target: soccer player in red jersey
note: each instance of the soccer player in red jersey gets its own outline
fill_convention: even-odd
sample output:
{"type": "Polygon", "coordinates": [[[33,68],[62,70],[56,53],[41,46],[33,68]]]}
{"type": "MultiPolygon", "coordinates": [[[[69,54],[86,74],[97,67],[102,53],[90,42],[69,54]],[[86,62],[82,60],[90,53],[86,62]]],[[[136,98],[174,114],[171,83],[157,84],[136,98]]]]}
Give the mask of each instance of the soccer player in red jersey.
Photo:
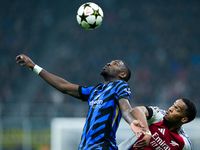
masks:
{"type": "MultiPolygon", "coordinates": [[[[191,142],[189,138],[185,132],[182,126],[182,125],[191,121],[196,117],[196,113],[197,113],[196,107],[192,101],[191,103],[191,100],[187,98],[183,98],[175,101],[173,105],[167,110],[169,111],[165,111],[156,107],[149,106],[149,107],[144,106],[140,106],[133,108],[132,113],[135,118],[140,119],[146,128],[149,128],[150,131],[152,136],[148,146],[143,150],[192,150],[191,142]]],[[[141,136],[134,145],[134,143],[127,149],[130,150],[136,150],[137,148],[141,148],[144,143],[145,136],[141,136]]]]}

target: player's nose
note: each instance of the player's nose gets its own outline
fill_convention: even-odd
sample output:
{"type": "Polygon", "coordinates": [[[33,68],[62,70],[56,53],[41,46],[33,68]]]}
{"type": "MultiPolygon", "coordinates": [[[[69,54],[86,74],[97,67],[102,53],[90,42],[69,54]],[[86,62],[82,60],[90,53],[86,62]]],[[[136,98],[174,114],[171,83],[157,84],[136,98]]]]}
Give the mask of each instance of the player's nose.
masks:
{"type": "Polygon", "coordinates": [[[172,112],[173,111],[173,107],[170,107],[168,111],[168,112],[172,112]]]}
{"type": "Polygon", "coordinates": [[[112,63],[107,63],[107,66],[110,66],[111,64],[112,63]]]}

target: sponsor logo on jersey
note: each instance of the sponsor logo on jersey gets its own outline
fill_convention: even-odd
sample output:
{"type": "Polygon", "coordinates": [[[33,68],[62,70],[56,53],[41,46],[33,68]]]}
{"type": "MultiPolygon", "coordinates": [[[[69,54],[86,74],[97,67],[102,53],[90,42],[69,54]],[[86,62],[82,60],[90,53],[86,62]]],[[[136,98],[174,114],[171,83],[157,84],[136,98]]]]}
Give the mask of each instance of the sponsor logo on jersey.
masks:
{"type": "MultiPolygon", "coordinates": [[[[159,135],[156,131],[152,136],[152,137],[154,140],[150,142],[150,145],[157,150],[171,150],[172,146],[175,146],[173,147],[178,146],[180,145],[174,141],[172,141],[168,144],[172,145],[170,147],[166,142],[166,141],[159,137],[159,135]]],[[[161,130],[162,132],[166,130],[161,130]]]]}
{"type": "Polygon", "coordinates": [[[154,139],[151,143],[150,141],[150,145],[156,149],[157,150],[170,150],[171,149],[169,145],[166,145],[168,144],[164,141],[166,140],[163,140],[160,138],[158,133],[156,131],[152,136],[153,140],[154,139]]]}
{"type": "Polygon", "coordinates": [[[163,128],[158,128],[158,129],[164,136],[165,132],[165,129],[163,128]]]}
{"type": "Polygon", "coordinates": [[[95,100],[91,101],[90,101],[89,105],[93,107],[94,108],[98,106],[99,107],[101,107],[102,103],[103,105],[103,100],[99,100],[93,101],[95,100]]]}

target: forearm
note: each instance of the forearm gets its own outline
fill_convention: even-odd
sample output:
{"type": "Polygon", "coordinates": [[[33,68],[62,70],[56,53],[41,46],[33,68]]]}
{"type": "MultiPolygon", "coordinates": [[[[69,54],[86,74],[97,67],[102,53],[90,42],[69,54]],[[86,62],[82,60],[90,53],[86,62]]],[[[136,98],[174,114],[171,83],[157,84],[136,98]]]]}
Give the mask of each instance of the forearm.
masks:
{"type": "Polygon", "coordinates": [[[139,106],[141,107],[136,107],[132,109],[131,113],[134,118],[141,121],[143,124],[145,128],[149,129],[146,117],[148,114],[148,113],[145,107],[143,106],[139,106]]]}
{"type": "Polygon", "coordinates": [[[42,70],[39,75],[49,84],[53,87],[60,91],[60,92],[71,95],[72,96],[77,98],[81,97],[79,95],[78,88],[79,86],[75,84],[73,84],[62,78],[52,74],[43,69],[42,70]]]}
{"type": "Polygon", "coordinates": [[[65,85],[70,83],[65,80],[46,71],[47,70],[42,69],[42,70],[39,74],[39,76],[43,78],[46,82],[58,90],[64,93],[65,93],[64,86],[65,85]]]}
{"type": "Polygon", "coordinates": [[[131,112],[132,114],[136,119],[141,121],[145,129],[144,137],[141,140],[137,141],[135,145],[134,144],[134,148],[139,149],[143,149],[149,145],[150,141],[152,136],[147,123],[147,119],[146,118],[149,114],[146,108],[147,107],[141,106],[139,107],[137,107],[133,108],[131,112]]]}
{"type": "Polygon", "coordinates": [[[119,102],[120,108],[122,112],[122,115],[125,121],[129,124],[131,124],[135,119],[132,115],[131,111],[132,109],[132,108],[129,103],[128,100],[124,99],[121,99],[119,102]]]}
{"type": "Polygon", "coordinates": [[[135,120],[137,120],[132,116],[131,111],[132,110],[128,110],[124,111],[122,115],[124,119],[129,125],[135,120]]]}
{"type": "Polygon", "coordinates": [[[63,93],[68,94],[74,97],[79,98],[78,85],[73,84],[62,78],[52,74],[48,72],[42,68],[37,65],[36,64],[33,68],[33,71],[41,77],[50,85],[58,90],[63,93]]]}
{"type": "Polygon", "coordinates": [[[135,119],[134,116],[132,114],[132,107],[130,105],[129,101],[126,99],[121,99],[119,102],[120,108],[122,112],[122,115],[124,119],[130,126],[132,130],[136,135],[138,138],[141,134],[145,134],[144,127],[140,121],[135,119]]]}
{"type": "Polygon", "coordinates": [[[125,121],[129,124],[132,122],[133,122],[134,119],[131,113],[132,108],[131,107],[127,99],[121,99],[119,102],[120,110],[121,108],[122,115],[125,121]]]}

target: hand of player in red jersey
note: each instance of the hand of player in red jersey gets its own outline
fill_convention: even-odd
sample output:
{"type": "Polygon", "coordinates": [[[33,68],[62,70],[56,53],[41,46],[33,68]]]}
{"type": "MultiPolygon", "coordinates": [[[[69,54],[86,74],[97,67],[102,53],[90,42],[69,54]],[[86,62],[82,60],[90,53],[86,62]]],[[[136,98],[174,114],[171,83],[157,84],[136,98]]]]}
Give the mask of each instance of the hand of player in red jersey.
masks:
{"type": "Polygon", "coordinates": [[[18,55],[16,58],[17,62],[18,63],[22,66],[27,66],[31,69],[29,70],[33,70],[33,68],[35,65],[35,63],[27,56],[23,54],[20,54],[22,55],[18,55]]]}
{"type": "Polygon", "coordinates": [[[151,134],[146,134],[144,135],[145,134],[141,135],[140,140],[139,140],[136,142],[131,150],[134,149],[140,149],[138,150],[142,149],[141,150],[148,146],[150,142],[151,138],[151,134]]]}
{"type": "Polygon", "coordinates": [[[139,139],[134,145],[133,148],[139,149],[143,149],[148,146],[149,143],[151,139],[151,135],[149,130],[145,128],[141,121],[137,120],[134,120],[131,124],[131,128],[138,138],[139,137],[140,137],[140,141],[139,139]]]}

